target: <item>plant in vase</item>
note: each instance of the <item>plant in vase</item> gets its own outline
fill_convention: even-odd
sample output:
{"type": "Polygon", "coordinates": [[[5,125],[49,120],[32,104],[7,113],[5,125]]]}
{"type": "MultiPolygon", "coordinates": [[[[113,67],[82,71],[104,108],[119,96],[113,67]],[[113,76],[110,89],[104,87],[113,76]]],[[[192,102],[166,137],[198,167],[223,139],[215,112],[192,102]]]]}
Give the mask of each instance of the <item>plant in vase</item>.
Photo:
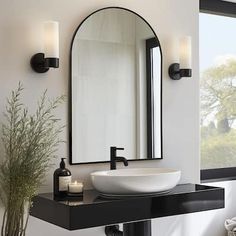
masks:
{"type": "Polygon", "coordinates": [[[52,101],[48,100],[46,96],[46,90],[40,99],[35,114],[30,115],[27,108],[21,102],[21,94],[23,90],[21,83],[15,91],[12,91],[10,98],[7,100],[6,113],[4,113],[6,121],[2,126],[2,141],[4,149],[4,156],[1,157],[0,170],[0,198],[5,210],[4,212],[1,231],[1,236],[25,236],[32,199],[36,194],[38,189],[43,182],[46,173],[52,165],[52,160],[55,156],[58,146],[63,141],[58,137],[64,127],[59,125],[59,121],[52,112],[64,101],[64,96],[58,97],[52,101]]]}

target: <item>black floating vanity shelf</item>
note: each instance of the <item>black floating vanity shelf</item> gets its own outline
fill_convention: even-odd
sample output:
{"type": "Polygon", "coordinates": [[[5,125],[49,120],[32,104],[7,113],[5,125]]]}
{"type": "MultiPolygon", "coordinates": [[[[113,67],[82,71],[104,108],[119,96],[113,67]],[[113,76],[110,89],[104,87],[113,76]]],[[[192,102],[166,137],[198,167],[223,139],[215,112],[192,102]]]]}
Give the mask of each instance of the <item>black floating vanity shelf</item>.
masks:
{"type": "Polygon", "coordinates": [[[155,218],[176,215],[203,211],[224,208],[224,189],[222,188],[191,184],[186,184],[182,185],[178,185],[170,192],[166,194],[140,197],[132,197],[120,199],[105,199],[99,196],[97,192],[93,190],[84,191],[83,199],[79,200],[71,200],[55,201],[51,193],[40,194],[33,199],[33,206],[31,210],[31,215],[40,219],[69,230],[74,230],[100,226],[110,225],[119,223],[139,221],[155,218]]]}

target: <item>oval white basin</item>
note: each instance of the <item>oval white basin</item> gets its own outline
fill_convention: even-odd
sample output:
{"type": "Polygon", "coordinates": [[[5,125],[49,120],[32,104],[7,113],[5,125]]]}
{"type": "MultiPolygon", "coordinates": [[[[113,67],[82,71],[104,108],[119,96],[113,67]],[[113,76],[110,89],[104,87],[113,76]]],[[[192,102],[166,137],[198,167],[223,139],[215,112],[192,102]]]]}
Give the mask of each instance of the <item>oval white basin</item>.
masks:
{"type": "Polygon", "coordinates": [[[170,190],[175,187],[178,183],[181,175],[181,171],[173,169],[161,168],[129,168],[123,169],[104,171],[99,171],[91,173],[92,184],[96,190],[103,194],[108,195],[127,195],[148,194],[164,192],[170,190]]]}

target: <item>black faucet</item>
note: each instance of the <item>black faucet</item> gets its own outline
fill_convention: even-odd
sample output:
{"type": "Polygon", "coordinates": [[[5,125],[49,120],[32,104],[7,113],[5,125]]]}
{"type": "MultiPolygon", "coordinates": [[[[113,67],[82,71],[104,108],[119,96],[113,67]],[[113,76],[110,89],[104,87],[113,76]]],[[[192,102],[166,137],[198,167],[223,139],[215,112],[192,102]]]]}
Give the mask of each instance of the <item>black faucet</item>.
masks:
{"type": "Polygon", "coordinates": [[[126,158],[119,156],[117,156],[117,150],[124,150],[124,148],[110,147],[110,168],[111,170],[115,170],[116,168],[116,161],[122,161],[126,167],[127,165],[128,167],[128,162],[126,158]]]}

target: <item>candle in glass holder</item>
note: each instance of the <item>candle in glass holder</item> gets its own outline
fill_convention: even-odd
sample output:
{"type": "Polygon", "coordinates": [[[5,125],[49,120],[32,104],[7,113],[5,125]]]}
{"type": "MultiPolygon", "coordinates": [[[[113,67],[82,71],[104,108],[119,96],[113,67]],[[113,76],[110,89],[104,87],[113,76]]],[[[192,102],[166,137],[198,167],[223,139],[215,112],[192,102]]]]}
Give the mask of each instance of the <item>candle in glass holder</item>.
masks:
{"type": "Polygon", "coordinates": [[[68,192],[71,193],[82,193],[83,191],[83,183],[81,183],[76,181],[74,182],[69,183],[68,188],[68,192]]]}

